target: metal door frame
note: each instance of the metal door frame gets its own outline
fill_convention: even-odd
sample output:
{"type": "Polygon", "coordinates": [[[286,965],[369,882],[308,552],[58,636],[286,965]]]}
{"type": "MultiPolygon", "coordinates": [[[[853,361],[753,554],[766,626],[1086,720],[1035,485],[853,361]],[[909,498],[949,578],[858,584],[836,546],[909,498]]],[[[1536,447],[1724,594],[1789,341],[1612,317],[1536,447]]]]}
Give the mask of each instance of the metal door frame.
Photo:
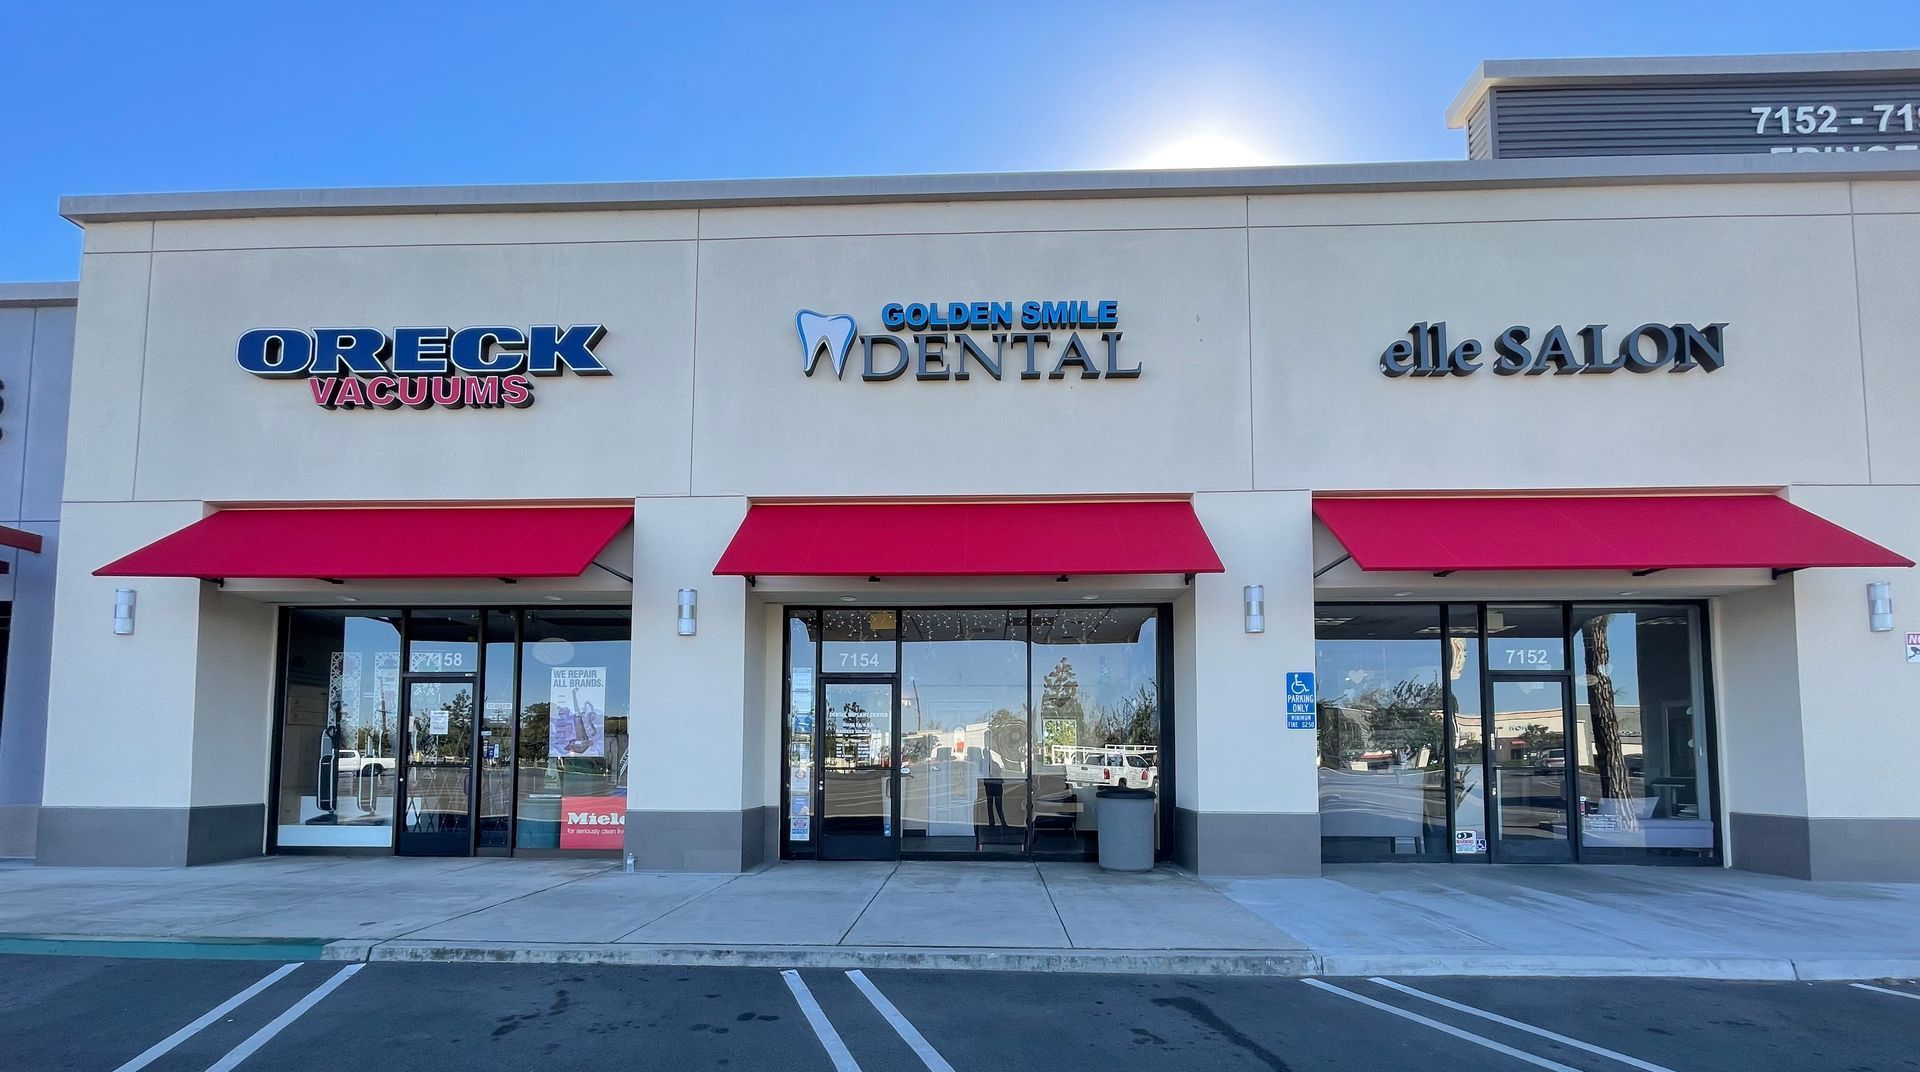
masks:
{"type": "Polygon", "coordinates": [[[1579,863],[1580,818],[1576,808],[1578,773],[1572,643],[1570,626],[1571,604],[1563,602],[1532,602],[1516,600],[1504,602],[1481,602],[1478,606],[1480,659],[1482,666],[1482,711],[1486,772],[1488,819],[1488,860],[1492,863],[1579,863]],[[1563,777],[1562,803],[1566,826],[1565,852],[1520,853],[1514,845],[1503,852],[1504,839],[1498,835],[1500,810],[1499,790],[1494,759],[1495,727],[1494,687],[1499,683],[1522,683],[1527,682],[1554,682],[1561,686],[1563,777]],[[1497,607],[1550,607],[1559,610],[1562,670],[1497,670],[1492,666],[1487,628],[1488,611],[1497,607]]]}
{"type": "Polygon", "coordinates": [[[824,860],[874,859],[870,857],[838,856],[828,850],[825,825],[826,775],[824,744],[826,721],[830,716],[826,699],[828,689],[835,685],[885,685],[890,691],[888,776],[886,803],[891,820],[889,833],[881,835],[889,854],[879,859],[895,862],[901,858],[902,833],[900,767],[901,688],[896,643],[896,668],[893,672],[864,674],[850,673],[820,674],[815,677],[816,688],[813,767],[815,794],[814,816],[819,828],[816,849],[817,858],[824,860]]]}
{"type": "Polygon", "coordinates": [[[394,825],[394,855],[401,856],[458,858],[474,856],[478,832],[478,755],[481,720],[481,678],[480,674],[408,673],[403,670],[399,678],[401,708],[399,718],[399,753],[396,757],[396,791],[394,825]],[[417,684],[466,684],[473,698],[470,716],[474,723],[466,759],[468,818],[466,843],[462,851],[423,851],[406,848],[407,780],[412,768],[412,687],[417,684]]]}

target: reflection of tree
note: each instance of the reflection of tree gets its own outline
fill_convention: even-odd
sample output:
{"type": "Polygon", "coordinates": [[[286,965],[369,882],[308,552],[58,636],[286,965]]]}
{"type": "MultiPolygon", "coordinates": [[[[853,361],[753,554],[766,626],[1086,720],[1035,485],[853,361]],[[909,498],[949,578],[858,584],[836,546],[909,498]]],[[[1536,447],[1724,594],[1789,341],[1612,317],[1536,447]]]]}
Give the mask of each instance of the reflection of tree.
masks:
{"type": "Polygon", "coordinates": [[[517,752],[519,763],[523,765],[544,765],[548,758],[549,738],[550,702],[543,701],[526,705],[521,716],[517,752]]]}
{"type": "Polygon", "coordinates": [[[1070,719],[1079,725],[1084,714],[1076,673],[1069,660],[1062,655],[1057,665],[1044,676],[1040,704],[1040,713],[1042,718],[1070,719]]]}
{"type": "Polygon", "coordinates": [[[1519,740],[1525,743],[1528,755],[1536,760],[1544,760],[1546,751],[1557,748],[1564,749],[1564,735],[1563,731],[1553,729],[1542,723],[1527,723],[1518,729],[1519,740]]]}
{"type": "MultiPolygon", "coordinates": [[[[1623,746],[1621,726],[1616,701],[1616,692],[1611,672],[1607,627],[1614,615],[1602,614],[1588,620],[1581,629],[1587,674],[1589,709],[1602,797],[1608,799],[1623,799],[1633,795],[1623,746]]],[[[1637,826],[1637,820],[1631,808],[1620,808],[1618,812],[1622,825],[1637,826]]]]}
{"type": "Polygon", "coordinates": [[[1344,700],[1319,702],[1316,726],[1320,766],[1332,769],[1344,769],[1368,751],[1391,751],[1404,763],[1410,763],[1425,749],[1427,766],[1442,763],[1444,726],[1442,691],[1439,683],[1402,680],[1386,686],[1374,686],[1344,700]]]}
{"type": "Polygon", "coordinates": [[[1095,743],[1122,745],[1157,746],[1159,709],[1156,691],[1153,686],[1142,684],[1133,695],[1110,707],[1096,707],[1094,719],[1095,743]]]}
{"type": "Polygon", "coordinates": [[[1443,728],[1441,689],[1437,682],[1403,680],[1383,689],[1377,688],[1361,693],[1359,705],[1371,708],[1366,717],[1367,734],[1375,750],[1389,750],[1398,754],[1404,762],[1411,762],[1424,748],[1431,764],[1442,754],[1443,728]]]}

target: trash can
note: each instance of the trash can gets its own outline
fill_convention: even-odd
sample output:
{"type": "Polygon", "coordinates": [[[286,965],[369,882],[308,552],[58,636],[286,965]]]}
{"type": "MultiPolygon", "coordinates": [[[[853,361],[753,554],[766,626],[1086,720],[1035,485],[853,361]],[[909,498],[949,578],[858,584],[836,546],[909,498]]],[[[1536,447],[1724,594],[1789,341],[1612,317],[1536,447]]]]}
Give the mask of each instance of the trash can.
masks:
{"type": "Polygon", "coordinates": [[[1154,865],[1156,794],[1148,789],[1115,787],[1098,790],[1096,796],[1098,831],[1098,863],[1103,870],[1137,872],[1151,871],[1154,865]]]}

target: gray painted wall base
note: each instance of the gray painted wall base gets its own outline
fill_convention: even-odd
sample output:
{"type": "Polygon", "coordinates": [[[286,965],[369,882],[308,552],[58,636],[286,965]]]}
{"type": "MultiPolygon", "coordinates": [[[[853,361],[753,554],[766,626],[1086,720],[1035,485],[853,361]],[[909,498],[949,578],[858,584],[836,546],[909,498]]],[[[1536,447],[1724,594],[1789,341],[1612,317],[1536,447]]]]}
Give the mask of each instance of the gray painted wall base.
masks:
{"type": "Polygon", "coordinates": [[[1737,868],[1812,880],[1920,882],[1920,818],[1803,817],[1734,812],[1728,817],[1732,865],[1737,868]]]}
{"type": "Polygon", "coordinates": [[[0,858],[32,858],[35,852],[39,809],[37,805],[0,805],[0,858]]]}
{"type": "Polygon", "coordinates": [[[697,872],[743,872],[766,861],[771,828],[778,824],[774,808],[758,807],[734,811],[629,811],[627,818],[627,850],[635,855],[636,867],[642,870],[697,872]]]}
{"type": "Polygon", "coordinates": [[[47,866],[188,866],[263,855],[266,811],[264,803],[186,808],[93,808],[47,807],[40,809],[37,836],[37,861],[47,866]]]}
{"type": "Polygon", "coordinates": [[[1176,808],[1175,861],[1199,874],[1223,876],[1311,876],[1320,874],[1320,816],[1316,813],[1212,813],[1176,808]]]}

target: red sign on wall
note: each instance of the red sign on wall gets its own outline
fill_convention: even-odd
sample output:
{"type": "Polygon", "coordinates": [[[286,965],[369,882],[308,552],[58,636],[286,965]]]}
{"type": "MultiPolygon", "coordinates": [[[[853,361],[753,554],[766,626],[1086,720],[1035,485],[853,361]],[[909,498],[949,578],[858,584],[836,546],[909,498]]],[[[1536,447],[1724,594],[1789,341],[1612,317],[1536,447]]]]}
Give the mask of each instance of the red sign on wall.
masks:
{"type": "Polygon", "coordinates": [[[627,799],[622,796],[568,796],[562,798],[562,808],[559,847],[565,849],[619,850],[624,847],[627,799]]]}

